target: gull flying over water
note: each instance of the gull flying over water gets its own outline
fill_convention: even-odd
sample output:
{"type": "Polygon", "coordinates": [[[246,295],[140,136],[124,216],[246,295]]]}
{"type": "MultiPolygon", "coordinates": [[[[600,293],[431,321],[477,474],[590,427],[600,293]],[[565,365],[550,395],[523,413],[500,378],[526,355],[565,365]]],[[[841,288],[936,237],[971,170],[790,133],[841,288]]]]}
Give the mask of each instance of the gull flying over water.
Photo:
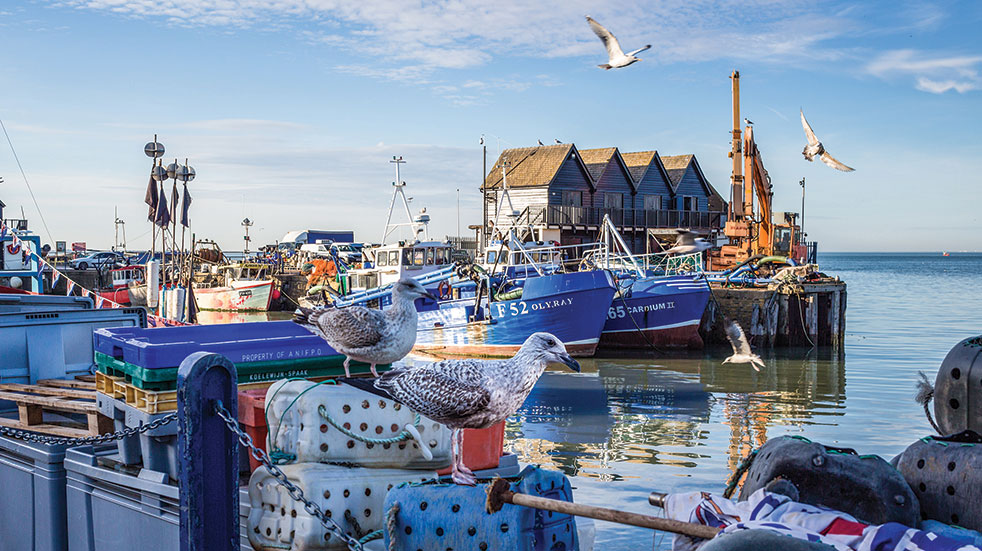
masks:
{"type": "Polygon", "coordinates": [[[690,254],[707,250],[713,247],[712,243],[701,237],[695,232],[680,229],[678,230],[679,235],[673,247],[659,254],[690,254]]]}
{"type": "Polygon", "coordinates": [[[412,278],[404,277],[394,284],[392,292],[392,306],[385,310],[370,309],[361,306],[331,307],[316,309],[300,308],[295,312],[293,320],[321,337],[340,353],[345,355],[344,367],[346,376],[350,376],[349,363],[351,359],[369,363],[372,374],[377,377],[375,365],[391,363],[404,358],[411,350],[416,341],[417,323],[417,312],[413,302],[420,297],[435,298],[420,284],[412,278]]]}
{"type": "Polygon", "coordinates": [[[806,119],[802,111],[800,112],[802,125],[808,142],[803,151],[803,155],[808,162],[812,162],[816,156],[820,156],[821,161],[827,165],[838,170],[848,172],[854,171],[854,169],[842,163],[830,155],[816,136],[806,119]]]}
{"type": "Polygon", "coordinates": [[[608,54],[608,63],[597,66],[606,70],[614,68],[622,68],[641,60],[634,55],[651,48],[650,44],[638,49],[625,54],[622,50],[617,38],[598,22],[589,16],[585,16],[587,21],[593,31],[601,40],[604,44],[608,54]]]}
{"type": "Polygon", "coordinates": [[[749,363],[756,371],[760,371],[760,367],[766,367],[759,355],[753,353],[745,335],[742,329],[738,323],[729,319],[725,319],[725,333],[733,349],[733,354],[722,361],[722,363],[734,363],[738,364],[745,363],[749,363]]]}
{"type": "Polygon", "coordinates": [[[450,359],[423,366],[395,369],[385,373],[375,381],[375,386],[418,413],[452,428],[452,479],[457,484],[475,485],[475,475],[463,463],[461,452],[463,428],[486,428],[504,420],[518,410],[543,372],[549,364],[563,364],[575,371],[580,371],[580,366],[567,352],[563,342],[549,333],[540,332],[532,334],[512,358],[502,360],[450,359]]]}

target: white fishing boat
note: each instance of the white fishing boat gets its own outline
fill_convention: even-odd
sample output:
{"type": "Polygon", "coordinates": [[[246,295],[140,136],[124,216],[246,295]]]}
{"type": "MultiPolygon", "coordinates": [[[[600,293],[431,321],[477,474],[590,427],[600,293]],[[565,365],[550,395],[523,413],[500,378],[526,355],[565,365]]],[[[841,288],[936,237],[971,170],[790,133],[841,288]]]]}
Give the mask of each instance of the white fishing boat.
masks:
{"type": "Polygon", "coordinates": [[[430,239],[428,231],[430,217],[425,208],[421,209],[417,215],[413,216],[404,190],[407,183],[401,180],[400,167],[404,162],[401,157],[389,161],[396,165],[396,179],[393,183],[393,191],[384,232],[381,241],[383,245],[362,251],[368,262],[366,267],[349,270],[341,275],[343,282],[342,289],[347,293],[362,291],[394,283],[404,276],[419,278],[424,275],[445,269],[453,264],[453,247],[449,242],[430,239]],[[406,222],[393,221],[394,213],[399,203],[406,216],[406,222]],[[411,237],[393,242],[389,240],[399,231],[409,233],[411,237]]]}
{"type": "Polygon", "coordinates": [[[217,280],[224,284],[211,286],[196,286],[194,290],[195,301],[199,310],[239,311],[268,311],[273,295],[274,280],[270,276],[270,267],[263,264],[242,262],[228,265],[215,267],[218,276],[217,280]]]}

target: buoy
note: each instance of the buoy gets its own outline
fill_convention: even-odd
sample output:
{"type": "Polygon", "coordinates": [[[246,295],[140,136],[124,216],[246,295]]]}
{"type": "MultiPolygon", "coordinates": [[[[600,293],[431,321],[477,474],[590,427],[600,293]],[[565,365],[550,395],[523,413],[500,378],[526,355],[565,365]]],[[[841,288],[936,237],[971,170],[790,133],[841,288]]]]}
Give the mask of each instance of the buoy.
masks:
{"type": "Polygon", "coordinates": [[[920,510],[917,498],[899,472],[885,460],[876,455],[858,455],[853,450],[826,446],[802,437],[784,436],[770,439],[756,453],[740,494],[740,501],[747,500],[753,493],[779,478],[789,480],[799,492],[799,502],[814,505],[820,505],[844,512],[871,524],[895,522],[914,527],[920,520],[920,510]]]}
{"type": "Polygon", "coordinates": [[[934,388],[934,408],[936,421],[943,434],[952,434],[970,430],[982,434],[982,368],[982,335],[961,341],[950,350],[939,369],[934,388]]]}

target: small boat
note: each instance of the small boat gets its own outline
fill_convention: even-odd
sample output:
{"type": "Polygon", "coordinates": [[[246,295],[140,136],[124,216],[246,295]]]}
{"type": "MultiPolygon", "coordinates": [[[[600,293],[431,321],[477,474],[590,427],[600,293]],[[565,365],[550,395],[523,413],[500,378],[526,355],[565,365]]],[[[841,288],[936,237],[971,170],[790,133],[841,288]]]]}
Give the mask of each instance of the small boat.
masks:
{"type": "Polygon", "coordinates": [[[273,295],[273,280],[269,275],[269,265],[256,263],[243,262],[214,267],[220,284],[198,283],[194,289],[194,297],[199,310],[268,311],[273,295]]]}
{"type": "Polygon", "coordinates": [[[99,296],[121,305],[140,306],[146,306],[145,269],[143,265],[131,265],[114,269],[109,272],[111,279],[111,288],[98,291],[99,296]],[[138,301],[142,298],[142,302],[138,301]]]}
{"type": "Polygon", "coordinates": [[[947,257],[951,255],[947,252],[947,251],[943,251],[942,254],[942,256],[947,257]]]}
{"type": "Polygon", "coordinates": [[[444,356],[473,356],[500,357],[514,355],[530,334],[540,331],[550,332],[563,341],[572,356],[592,356],[596,351],[615,289],[614,282],[609,273],[604,271],[589,272],[557,273],[530,278],[509,292],[490,298],[478,290],[475,296],[441,301],[436,309],[422,309],[418,313],[418,329],[415,351],[444,356]]]}

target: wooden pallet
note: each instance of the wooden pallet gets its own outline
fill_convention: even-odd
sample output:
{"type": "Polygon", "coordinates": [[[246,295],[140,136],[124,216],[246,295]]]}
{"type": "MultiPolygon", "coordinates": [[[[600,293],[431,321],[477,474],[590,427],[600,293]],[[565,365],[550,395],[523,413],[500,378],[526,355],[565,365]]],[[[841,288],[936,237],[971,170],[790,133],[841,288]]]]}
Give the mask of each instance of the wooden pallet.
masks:
{"type": "Polygon", "coordinates": [[[98,435],[113,431],[112,419],[99,414],[95,400],[95,380],[77,379],[75,380],[41,380],[35,385],[12,383],[0,384],[0,400],[8,400],[17,404],[18,419],[0,418],[0,425],[8,427],[52,435],[75,438],[98,435]],[[66,414],[84,417],[85,422],[45,422],[44,412],[66,414]]]}

